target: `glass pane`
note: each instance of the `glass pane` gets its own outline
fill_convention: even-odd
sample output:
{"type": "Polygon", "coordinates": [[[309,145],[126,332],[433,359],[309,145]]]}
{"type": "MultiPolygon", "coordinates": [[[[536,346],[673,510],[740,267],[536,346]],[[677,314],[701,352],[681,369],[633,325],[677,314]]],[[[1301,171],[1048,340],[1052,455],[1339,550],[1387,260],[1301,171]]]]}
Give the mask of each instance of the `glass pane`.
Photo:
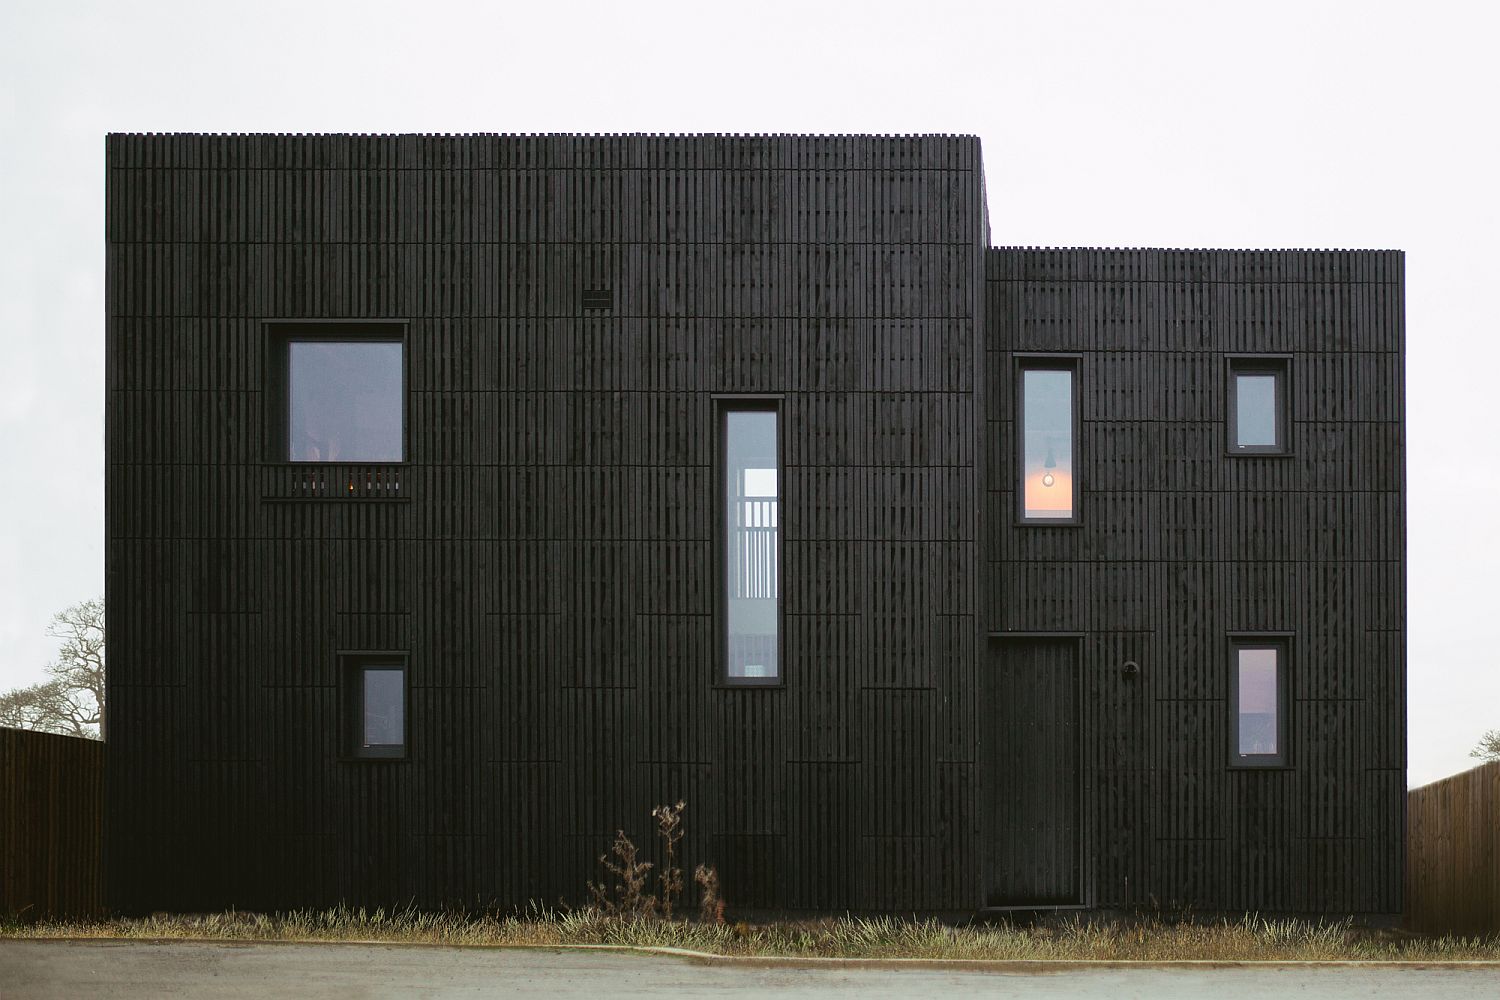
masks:
{"type": "Polygon", "coordinates": [[[774,678],[778,675],[779,585],[778,545],[779,519],[777,433],[777,414],[773,411],[731,411],[726,414],[726,580],[727,676],[774,678]]]}
{"type": "Polygon", "coordinates": [[[1269,446],[1277,446],[1276,416],[1276,390],[1277,376],[1272,373],[1240,374],[1236,376],[1236,445],[1240,447],[1251,446],[1269,446]]]}
{"type": "Polygon", "coordinates": [[[399,668],[368,668],[363,671],[364,684],[363,697],[363,743],[364,747],[399,746],[404,742],[404,671],[399,668]]]}
{"type": "Polygon", "coordinates": [[[751,497],[773,498],[777,496],[777,470],[773,468],[767,469],[752,468],[744,470],[744,496],[751,497]]]}
{"type": "Polygon", "coordinates": [[[1073,517],[1073,373],[1069,371],[1047,370],[1024,370],[1023,375],[1023,466],[1024,518],[1067,519],[1073,517]]]}
{"type": "Polygon", "coordinates": [[[353,341],[334,342],[294,341],[289,344],[288,423],[290,460],[314,462],[402,461],[403,392],[402,349],[401,342],[353,341]]]}
{"type": "Polygon", "coordinates": [[[1278,730],[1277,653],[1276,649],[1239,649],[1238,654],[1238,753],[1243,754],[1278,754],[1277,740],[1278,730]]]}

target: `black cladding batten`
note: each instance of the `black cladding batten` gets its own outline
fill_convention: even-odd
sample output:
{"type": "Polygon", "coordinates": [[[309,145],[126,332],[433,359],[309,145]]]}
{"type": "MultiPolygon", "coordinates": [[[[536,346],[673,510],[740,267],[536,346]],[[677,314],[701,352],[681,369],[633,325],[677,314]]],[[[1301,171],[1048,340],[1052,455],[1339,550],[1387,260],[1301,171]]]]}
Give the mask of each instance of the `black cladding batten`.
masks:
{"type": "Polygon", "coordinates": [[[732,909],[950,911],[992,906],[1190,905],[1195,911],[1399,914],[1404,820],[1403,256],[1397,251],[990,249],[979,143],[974,137],[111,135],[108,141],[107,584],[111,634],[107,867],[111,905],[125,911],[578,901],[618,826],[647,843],[652,805],[686,799],[686,861],[717,864],[732,909]],[[776,407],[780,440],[780,682],[748,687],[723,683],[717,437],[724,402],[744,395],[776,407]],[[290,328],[337,334],[338,321],[378,325],[404,344],[404,454],[394,463],[286,462],[282,340],[290,328]],[[1026,524],[1018,518],[1017,371],[1030,355],[1067,355],[1075,375],[1077,524],[1026,524]],[[1265,633],[1285,650],[1284,765],[1231,765],[1231,643],[1265,633]],[[1232,454],[1226,425],[1231,357],[1274,355],[1286,388],[1285,454],[1232,454]],[[348,750],[350,686],[370,664],[404,666],[404,747],[383,757],[348,750]]]}

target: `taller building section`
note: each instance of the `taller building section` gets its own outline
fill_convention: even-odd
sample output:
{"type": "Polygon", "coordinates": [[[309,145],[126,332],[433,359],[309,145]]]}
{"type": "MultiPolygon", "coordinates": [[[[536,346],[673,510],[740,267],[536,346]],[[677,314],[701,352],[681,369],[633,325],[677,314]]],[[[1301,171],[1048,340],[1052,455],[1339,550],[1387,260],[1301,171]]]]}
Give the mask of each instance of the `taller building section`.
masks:
{"type": "Polygon", "coordinates": [[[619,826],[646,842],[651,806],[686,799],[691,860],[717,863],[729,898],[741,906],[918,909],[970,906],[973,665],[985,214],[978,140],[964,137],[626,136],[115,136],[109,138],[108,596],[111,622],[110,866],[113,904],[128,910],[416,903],[427,906],[578,898],[619,826]]]}

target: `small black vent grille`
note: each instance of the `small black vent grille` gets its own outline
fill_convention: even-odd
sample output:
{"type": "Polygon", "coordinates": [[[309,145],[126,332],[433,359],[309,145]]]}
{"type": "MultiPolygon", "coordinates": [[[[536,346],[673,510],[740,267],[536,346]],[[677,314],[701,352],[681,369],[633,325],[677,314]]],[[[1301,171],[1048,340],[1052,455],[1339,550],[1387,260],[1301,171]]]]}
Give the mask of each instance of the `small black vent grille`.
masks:
{"type": "Polygon", "coordinates": [[[583,290],[583,309],[588,310],[613,310],[613,293],[611,288],[592,288],[583,290]]]}

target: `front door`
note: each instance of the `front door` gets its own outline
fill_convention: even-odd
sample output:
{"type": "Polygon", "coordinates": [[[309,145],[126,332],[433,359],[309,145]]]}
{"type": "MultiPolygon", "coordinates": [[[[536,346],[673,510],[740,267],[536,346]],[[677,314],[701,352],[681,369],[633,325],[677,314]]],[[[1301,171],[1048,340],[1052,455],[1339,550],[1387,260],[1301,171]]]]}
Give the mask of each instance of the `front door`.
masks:
{"type": "Polygon", "coordinates": [[[1081,833],[1079,799],[1079,705],[1078,642],[1073,638],[992,638],[981,673],[979,717],[980,733],[980,833],[984,906],[1041,907],[1081,903],[1081,833]]]}

